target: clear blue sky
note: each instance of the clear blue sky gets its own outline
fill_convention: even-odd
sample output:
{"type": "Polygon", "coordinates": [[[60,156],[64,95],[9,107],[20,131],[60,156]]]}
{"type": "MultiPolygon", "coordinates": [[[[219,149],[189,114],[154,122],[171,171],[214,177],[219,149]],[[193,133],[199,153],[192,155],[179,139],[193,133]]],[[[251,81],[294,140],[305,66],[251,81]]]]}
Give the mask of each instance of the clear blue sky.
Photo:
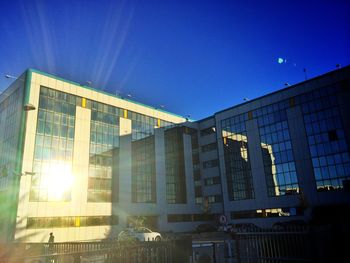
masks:
{"type": "MultiPolygon", "coordinates": [[[[201,119],[225,108],[242,103],[245,97],[252,99],[282,88],[285,82],[294,84],[304,80],[303,68],[307,69],[308,78],[314,77],[335,69],[335,64],[350,65],[350,0],[285,1],[254,0],[230,1],[152,0],[96,1],[82,0],[20,1],[2,1],[0,11],[0,73],[18,76],[27,68],[35,68],[80,83],[92,81],[92,87],[108,91],[132,94],[134,100],[157,107],[164,105],[166,110],[195,119],[201,119]],[[283,58],[283,63],[278,64],[278,58],[283,58]]],[[[9,85],[11,81],[0,76],[0,92],[9,85]]]]}

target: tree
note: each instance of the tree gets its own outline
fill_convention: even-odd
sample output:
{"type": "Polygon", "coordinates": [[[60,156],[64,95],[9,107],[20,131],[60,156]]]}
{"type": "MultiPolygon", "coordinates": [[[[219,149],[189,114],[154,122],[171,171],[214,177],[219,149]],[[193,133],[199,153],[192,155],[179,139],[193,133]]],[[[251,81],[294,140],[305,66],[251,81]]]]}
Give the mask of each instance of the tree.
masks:
{"type": "Polygon", "coordinates": [[[135,228],[139,228],[144,226],[147,220],[148,219],[144,216],[138,216],[134,219],[133,224],[135,228]]]}

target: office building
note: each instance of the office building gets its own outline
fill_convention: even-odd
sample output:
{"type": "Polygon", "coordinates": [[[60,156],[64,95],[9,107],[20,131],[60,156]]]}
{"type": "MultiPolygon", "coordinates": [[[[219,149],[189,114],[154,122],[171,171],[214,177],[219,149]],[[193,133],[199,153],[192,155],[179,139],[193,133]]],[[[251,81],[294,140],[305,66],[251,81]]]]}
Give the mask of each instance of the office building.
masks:
{"type": "Polygon", "coordinates": [[[114,238],[119,231],[143,217],[147,225],[156,230],[178,232],[194,230],[197,225],[206,222],[216,222],[218,215],[225,215],[229,222],[252,222],[261,226],[270,226],[277,221],[308,218],[313,208],[321,205],[349,203],[350,158],[349,154],[350,114],[348,102],[350,98],[350,66],[337,70],[219,112],[203,120],[192,121],[177,115],[31,69],[27,71],[15,81],[0,96],[0,188],[1,208],[0,227],[2,240],[47,241],[50,232],[54,232],[56,241],[91,240],[95,239],[114,238]]]}

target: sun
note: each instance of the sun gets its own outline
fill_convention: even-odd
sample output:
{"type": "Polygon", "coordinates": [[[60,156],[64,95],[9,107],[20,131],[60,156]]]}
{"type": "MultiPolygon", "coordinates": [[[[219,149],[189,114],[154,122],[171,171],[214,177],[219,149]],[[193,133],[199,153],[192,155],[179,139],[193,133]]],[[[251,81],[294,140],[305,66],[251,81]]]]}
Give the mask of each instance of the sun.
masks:
{"type": "Polygon", "coordinates": [[[41,181],[41,188],[47,189],[48,195],[48,199],[52,201],[62,201],[67,193],[71,191],[74,181],[74,177],[71,170],[71,165],[64,163],[55,163],[45,166],[43,170],[43,175],[41,181]]]}

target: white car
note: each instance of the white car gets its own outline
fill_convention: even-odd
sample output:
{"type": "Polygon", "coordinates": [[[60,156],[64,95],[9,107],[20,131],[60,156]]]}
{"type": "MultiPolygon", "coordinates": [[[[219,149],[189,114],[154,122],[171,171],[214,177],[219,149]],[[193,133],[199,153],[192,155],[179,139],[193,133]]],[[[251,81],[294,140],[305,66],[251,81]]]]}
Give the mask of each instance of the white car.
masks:
{"type": "Polygon", "coordinates": [[[129,228],[124,230],[119,233],[118,237],[118,241],[136,240],[139,241],[160,241],[161,239],[161,234],[157,232],[153,232],[153,231],[145,227],[139,227],[137,228],[129,228]]]}

